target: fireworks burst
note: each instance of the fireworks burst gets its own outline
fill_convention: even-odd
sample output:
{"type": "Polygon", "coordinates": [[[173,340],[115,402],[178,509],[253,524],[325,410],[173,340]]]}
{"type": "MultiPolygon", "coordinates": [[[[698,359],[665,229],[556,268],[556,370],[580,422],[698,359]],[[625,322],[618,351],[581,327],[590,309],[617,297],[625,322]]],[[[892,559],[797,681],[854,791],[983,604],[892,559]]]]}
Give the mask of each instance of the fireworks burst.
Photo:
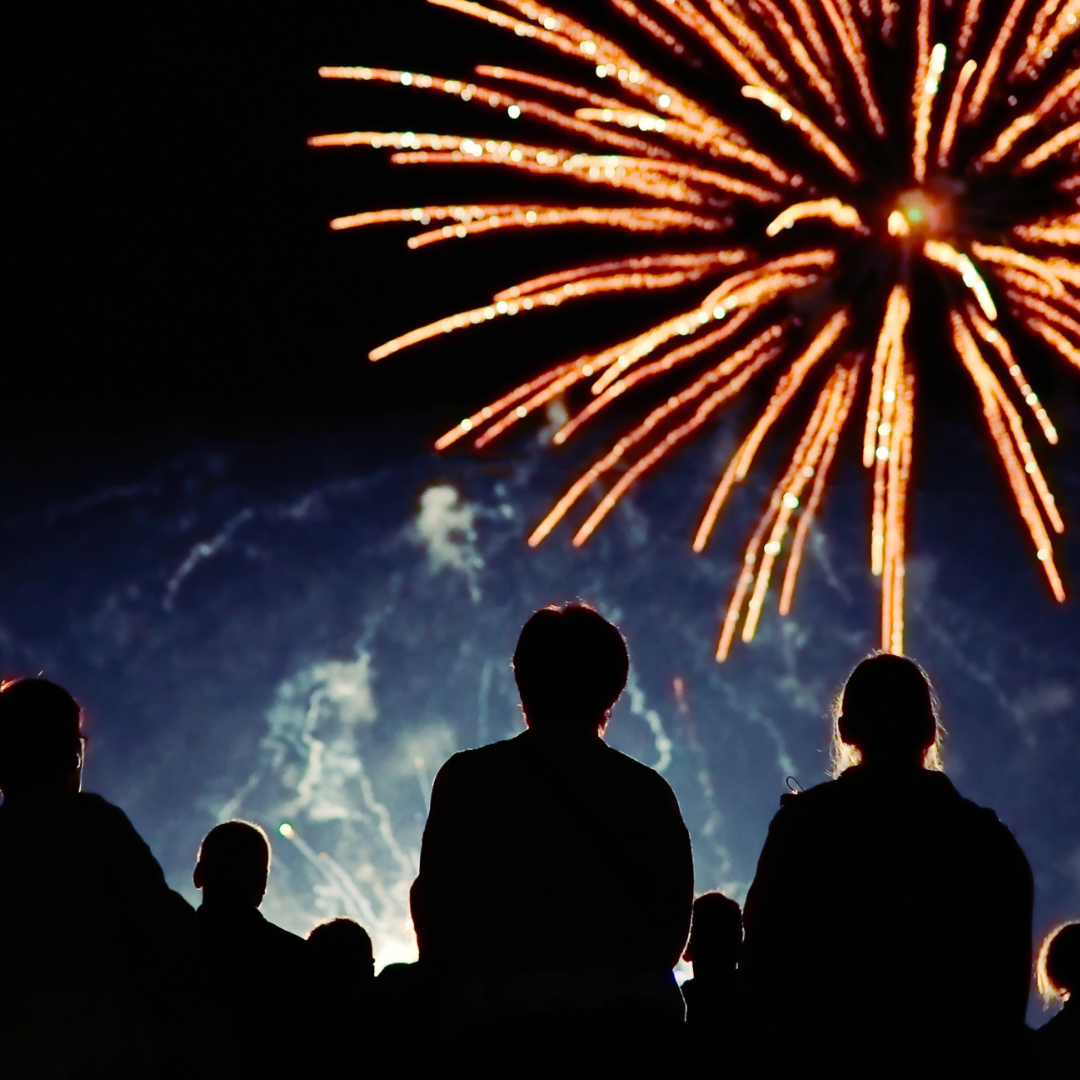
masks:
{"type": "Polygon", "coordinates": [[[903,651],[905,514],[917,390],[910,327],[925,294],[946,307],[943,333],[974,384],[1011,490],[1055,598],[1065,599],[1050,537],[1064,526],[1026,434],[1023,409],[1051,444],[1058,436],[1013,353],[1038,341],[1080,369],[1080,169],[1080,67],[1072,50],[1080,18],[1080,0],[1013,0],[994,18],[980,0],[675,0],[610,0],[654,52],[687,57],[689,43],[712,54],[723,90],[738,94],[720,117],[651,71],[611,39],[533,0],[498,0],[501,11],[464,0],[428,0],[558,51],[584,66],[579,85],[501,66],[475,69],[490,85],[374,68],[323,68],[323,77],[389,82],[476,102],[557,130],[560,141],[587,144],[586,151],[553,144],[413,133],[361,132],[319,136],[312,145],[392,147],[394,163],[471,163],[579,180],[624,205],[503,205],[433,206],[365,212],[331,222],[336,230],[385,222],[444,223],[410,238],[411,247],[497,230],[576,224],[641,233],[700,235],[710,246],[695,254],[659,253],[570,268],[506,288],[489,303],[412,330],[370,352],[374,361],[442,333],[595,295],[698,285],[700,300],[634,337],[551,368],[463,420],[435,444],[441,449],[468,435],[481,447],[579,384],[591,383],[591,396],[553,437],[560,444],[621,396],[679,367],[686,385],[654,407],[571,486],[528,539],[537,545],[598,483],[610,485],[572,537],[582,545],[631,485],[754,381],[774,375],[773,393],[721,476],[692,543],[702,551],[735,485],[745,478],[768,432],[795,401],[806,397],[810,415],[748,545],[720,635],[716,657],[725,659],[738,630],[747,642],[754,634],[773,572],[786,549],[779,608],[788,612],[807,534],[818,509],[840,435],[860,399],[863,463],[872,475],[871,567],[882,580],[882,648],[903,651]],[[714,246],[725,231],[741,242],[714,246]]]}

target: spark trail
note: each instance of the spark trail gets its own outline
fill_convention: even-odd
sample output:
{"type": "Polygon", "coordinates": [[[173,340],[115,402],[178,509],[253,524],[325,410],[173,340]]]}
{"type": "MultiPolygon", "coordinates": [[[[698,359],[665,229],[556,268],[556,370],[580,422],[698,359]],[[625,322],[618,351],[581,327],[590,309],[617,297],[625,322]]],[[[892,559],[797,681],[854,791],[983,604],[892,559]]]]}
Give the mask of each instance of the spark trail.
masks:
{"type": "Polygon", "coordinates": [[[752,640],[774,572],[787,551],[778,606],[788,613],[808,531],[821,503],[840,437],[854,412],[862,412],[862,461],[871,476],[870,566],[882,582],[881,647],[903,651],[906,508],[920,365],[916,326],[934,318],[972,384],[1014,501],[1055,599],[1066,596],[1052,546],[1064,525],[1025,430],[1031,422],[1051,444],[1058,434],[1015,356],[1047,352],[1080,369],[1080,69],[1076,49],[1080,0],[896,4],[885,0],[610,0],[651,65],[573,16],[528,0],[501,0],[493,7],[463,0],[428,1],[526,38],[580,72],[573,81],[493,65],[475,69],[482,82],[366,67],[323,67],[324,78],[383,82],[481,104],[538,133],[527,141],[428,133],[359,131],[317,136],[311,145],[388,147],[396,164],[493,165],[510,172],[573,179],[597,194],[578,206],[518,202],[380,209],[333,220],[335,230],[402,221],[422,226],[411,247],[495,231],[575,226],[681,239],[680,248],[572,267],[501,290],[491,301],[409,331],[370,352],[376,361],[430,337],[607,293],[697,292],[660,323],[602,350],[557,363],[461,421],[435,444],[441,450],[468,436],[481,448],[556,399],[583,402],[553,439],[559,445],[626,394],[643,401],[647,413],[571,486],[528,539],[535,546],[600,485],[607,485],[572,537],[581,546],[632,485],[716,416],[726,403],[771,378],[772,393],[716,484],[692,544],[702,552],[737,484],[746,477],[765,438],[792,411],[809,407],[809,417],[749,543],[722,626],[716,657],[725,659],[737,635],[752,640]],[[656,72],[681,64],[693,47],[709,58],[726,109],[714,111],[656,72]],[[671,390],[672,372],[685,374],[683,389],[671,390]],[[687,236],[707,246],[687,253],[687,236]]]}

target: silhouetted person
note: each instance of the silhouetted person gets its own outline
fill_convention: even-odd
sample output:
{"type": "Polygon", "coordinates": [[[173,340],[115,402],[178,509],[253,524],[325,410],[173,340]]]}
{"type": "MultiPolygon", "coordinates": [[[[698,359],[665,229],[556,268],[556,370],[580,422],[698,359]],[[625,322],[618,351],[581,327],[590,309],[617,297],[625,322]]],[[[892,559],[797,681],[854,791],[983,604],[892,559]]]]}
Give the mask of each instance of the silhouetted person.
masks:
{"type": "Polygon", "coordinates": [[[741,1039],[739,1010],[740,1006],[738,963],[742,947],[742,914],[738,903],[719,892],[707,892],[694,901],[690,938],[683,957],[693,965],[693,977],[682,984],[682,991],[686,1006],[686,1020],[693,1048],[700,1056],[704,1050],[713,1057],[722,1052],[726,1060],[730,1057],[733,1042],[741,1039]]]}
{"type": "Polygon", "coordinates": [[[216,1076],[287,1076],[296,1063],[298,1043],[307,1021],[310,988],[307,946],[303,939],[267,921],[258,909],[265,894],[270,866],[270,847],[264,830],[247,821],[229,821],[213,828],[203,840],[193,875],[194,886],[202,891],[202,901],[196,913],[199,985],[209,1052],[205,1059],[216,1076]],[[280,1015],[280,1024],[271,1018],[280,1015]]]}
{"type": "Polygon", "coordinates": [[[1036,1031],[1034,1037],[1037,1064],[1046,1071],[1046,1075],[1067,1075],[1067,1069],[1075,1070],[1080,1058],[1080,922],[1071,922],[1062,925],[1046,936],[1040,949],[1036,972],[1038,988],[1047,1004],[1056,1001],[1064,1002],[1062,1008],[1051,1020],[1036,1031]]]}
{"type": "Polygon", "coordinates": [[[601,736],[628,675],[628,655],[620,632],[588,606],[573,604],[536,612],[522,629],[513,662],[527,729],[516,738],[456,754],[440,769],[434,784],[412,904],[422,966],[444,973],[457,989],[456,1008],[475,1017],[527,1017],[552,1031],[584,1015],[609,1024],[639,1016],[637,1037],[644,1040],[658,1023],[682,1021],[682,1004],[671,972],[686,942],[691,910],[693,875],[689,838],[672,791],[658,773],[607,746],[601,736]]]}
{"type": "Polygon", "coordinates": [[[179,953],[184,949],[194,916],[190,907],[167,887],[160,867],[123,812],[99,796],[80,792],[86,745],[80,707],[67,691],[45,679],[23,679],[0,686],[0,854],[0,1063],[20,1077],[115,1077],[161,1075],[160,1057],[170,1024],[179,953]]]}
{"type": "Polygon", "coordinates": [[[308,934],[308,951],[317,965],[332,978],[339,972],[345,978],[367,987],[374,979],[374,959],[372,941],[367,931],[357,921],[347,918],[337,918],[316,926],[308,934]]]}
{"type": "Polygon", "coordinates": [[[322,1068],[355,1071],[361,1062],[371,1063],[371,1041],[384,1039],[384,1033],[373,1025],[374,958],[371,939],[367,931],[356,921],[346,918],[337,918],[314,927],[308,934],[307,945],[311,975],[312,1034],[326,1049],[322,1068]]]}
{"type": "Polygon", "coordinates": [[[742,970],[751,999],[773,1007],[762,1021],[755,1053],[777,1065],[818,1058],[834,1071],[871,1075],[901,1068],[944,1069],[994,1061],[999,1067],[1021,1036],[1029,982],[1032,880],[1026,859],[1009,830],[990,812],[961,797],[939,768],[940,729],[929,680],[911,659],[881,654],[860,662],[849,678],[834,714],[839,778],[800,794],[786,795],[770,829],[744,910],[745,937],[742,970]]]}

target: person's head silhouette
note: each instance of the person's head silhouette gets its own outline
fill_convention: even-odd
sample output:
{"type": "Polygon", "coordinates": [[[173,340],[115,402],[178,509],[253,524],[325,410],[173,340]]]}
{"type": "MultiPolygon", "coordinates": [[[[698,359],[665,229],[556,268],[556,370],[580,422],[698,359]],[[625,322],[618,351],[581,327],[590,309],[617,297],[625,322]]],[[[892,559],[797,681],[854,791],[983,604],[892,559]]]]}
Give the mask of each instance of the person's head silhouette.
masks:
{"type": "Polygon", "coordinates": [[[82,716],[80,706],[66,690],[43,678],[26,678],[0,684],[0,789],[7,800],[51,796],[79,791],[86,739],[79,730],[82,716]]]}
{"type": "Polygon", "coordinates": [[[1039,953],[1036,970],[1037,984],[1040,993],[1048,1003],[1053,1000],[1072,1001],[1080,987],[1080,922],[1067,922],[1048,934],[1043,941],[1039,953]]]}
{"type": "Polygon", "coordinates": [[[707,978],[735,971],[741,950],[743,933],[741,908],[738,903],[719,892],[702,893],[694,902],[689,941],[683,957],[694,965],[694,979],[707,978]]]}
{"type": "Polygon", "coordinates": [[[584,734],[598,734],[604,730],[610,710],[626,685],[629,663],[625,642],[619,630],[586,604],[574,603],[556,607],[548,607],[535,612],[522,629],[513,658],[513,668],[527,725],[532,729],[584,734]]]}
{"type": "Polygon", "coordinates": [[[371,939],[367,931],[353,919],[338,918],[318,925],[309,932],[307,940],[309,951],[324,972],[346,975],[352,979],[365,981],[374,977],[374,959],[371,939]]]}
{"type": "Polygon", "coordinates": [[[233,820],[217,826],[208,833],[201,844],[193,877],[194,887],[203,890],[203,903],[258,908],[265,893],[270,863],[270,847],[266,834],[262,828],[251,822],[233,820]]]}
{"type": "Polygon", "coordinates": [[[928,677],[919,665],[907,657],[879,653],[862,661],[851,673],[834,707],[834,771],[837,775],[850,765],[861,763],[874,768],[897,768],[916,767],[940,769],[940,745],[942,734],[935,697],[928,677]]]}

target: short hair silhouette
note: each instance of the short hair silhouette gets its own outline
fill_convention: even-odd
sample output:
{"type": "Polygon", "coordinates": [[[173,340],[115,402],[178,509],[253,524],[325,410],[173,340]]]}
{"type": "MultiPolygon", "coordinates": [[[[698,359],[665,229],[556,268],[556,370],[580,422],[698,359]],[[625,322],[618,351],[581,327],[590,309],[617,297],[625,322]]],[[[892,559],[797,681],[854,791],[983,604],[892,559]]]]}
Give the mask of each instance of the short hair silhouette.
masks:
{"type": "Polygon", "coordinates": [[[265,892],[271,857],[270,845],[265,831],[255,823],[239,820],[233,820],[216,826],[208,833],[201,844],[193,879],[197,888],[203,889],[220,898],[248,903],[258,907],[265,892]]]}
{"type": "Polygon", "coordinates": [[[1080,987],[1080,921],[1063,923],[1044,938],[1039,953],[1036,968],[1036,979],[1039,992],[1047,1003],[1056,1000],[1069,1001],[1080,987]]]}
{"type": "Polygon", "coordinates": [[[833,708],[833,775],[837,776],[847,768],[871,757],[878,761],[902,763],[920,759],[923,768],[941,770],[940,746],[944,732],[939,719],[937,702],[927,673],[909,657],[877,652],[859,663],[849,676],[833,708]]]}
{"type": "Polygon", "coordinates": [[[513,658],[513,668],[527,722],[530,727],[603,730],[608,712],[623,690],[628,676],[629,660],[625,642],[619,630],[592,608],[582,603],[572,603],[560,606],[551,606],[535,612],[522,629],[513,658]]]}
{"type": "Polygon", "coordinates": [[[366,929],[354,920],[347,918],[337,918],[316,926],[309,933],[307,939],[309,947],[318,958],[340,964],[366,965],[370,968],[374,963],[372,940],[366,929]]]}
{"type": "Polygon", "coordinates": [[[694,901],[689,941],[684,954],[685,959],[695,964],[695,978],[699,977],[698,964],[703,969],[733,968],[741,950],[743,933],[742,914],[739,904],[718,891],[711,891],[698,896],[694,901]]]}
{"type": "Polygon", "coordinates": [[[39,788],[43,785],[53,787],[65,776],[81,767],[85,738],[81,732],[82,711],[79,705],[65,689],[44,678],[24,678],[0,683],[0,789],[8,793],[15,788],[39,788]]]}

